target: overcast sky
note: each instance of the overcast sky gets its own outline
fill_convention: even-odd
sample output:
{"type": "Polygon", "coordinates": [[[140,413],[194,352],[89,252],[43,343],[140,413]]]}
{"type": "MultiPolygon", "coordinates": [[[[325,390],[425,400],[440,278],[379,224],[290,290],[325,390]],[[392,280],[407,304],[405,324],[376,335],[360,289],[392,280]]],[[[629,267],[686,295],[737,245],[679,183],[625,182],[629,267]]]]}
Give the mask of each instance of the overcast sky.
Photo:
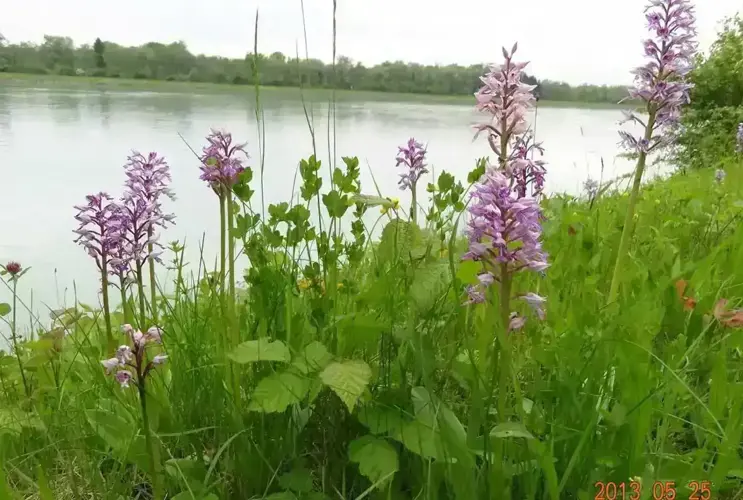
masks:
{"type": "MultiPolygon", "coordinates": [[[[629,70],[641,61],[642,50],[640,42],[645,33],[644,0],[337,0],[337,52],[365,64],[375,64],[389,59],[434,64],[496,62],[500,56],[500,46],[519,42],[519,59],[531,61],[530,71],[538,77],[566,81],[570,83],[630,83],[629,70]]],[[[255,10],[260,9],[259,52],[281,51],[287,54],[295,54],[297,43],[304,54],[301,7],[301,0],[128,0],[124,2],[93,0],[5,0],[0,17],[0,31],[11,41],[41,41],[43,34],[68,35],[77,43],[91,43],[96,37],[128,45],[137,45],[150,41],[166,42],[184,40],[192,52],[241,58],[253,45],[255,10]]],[[[304,0],[310,56],[330,61],[332,52],[332,0],[304,0]]],[[[706,51],[713,40],[723,18],[743,9],[741,0],[697,0],[696,4],[701,48],[706,51]]]]}

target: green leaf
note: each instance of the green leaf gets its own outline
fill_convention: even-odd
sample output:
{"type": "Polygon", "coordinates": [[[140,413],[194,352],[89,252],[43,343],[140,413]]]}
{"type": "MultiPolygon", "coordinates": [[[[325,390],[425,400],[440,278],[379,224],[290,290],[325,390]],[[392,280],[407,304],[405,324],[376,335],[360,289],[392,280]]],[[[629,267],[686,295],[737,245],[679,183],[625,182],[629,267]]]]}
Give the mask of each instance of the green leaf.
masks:
{"type": "Polygon", "coordinates": [[[295,494],[289,491],[284,491],[282,492],[274,493],[265,497],[265,500],[298,500],[295,494]]]}
{"type": "Polygon", "coordinates": [[[267,338],[262,338],[258,340],[247,341],[239,344],[233,352],[228,354],[228,358],[237,363],[243,364],[262,361],[291,362],[291,356],[288,348],[281,340],[270,340],[267,338]]]}
{"type": "Polygon", "coordinates": [[[390,437],[401,443],[410,451],[419,455],[424,458],[440,460],[452,459],[445,454],[441,444],[441,435],[431,426],[418,420],[405,423],[399,431],[390,437]]]}
{"type": "Polygon", "coordinates": [[[43,467],[39,466],[38,469],[38,480],[39,496],[40,500],[54,500],[54,495],[50,487],[48,480],[44,471],[43,467]]]}
{"type": "Polygon", "coordinates": [[[369,428],[372,433],[377,434],[387,434],[394,435],[399,433],[407,420],[401,410],[395,408],[366,405],[359,409],[357,417],[362,424],[369,428]]]}
{"type": "Polygon", "coordinates": [[[311,471],[304,467],[299,466],[286,473],[279,477],[278,482],[281,487],[285,489],[300,493],[308,493],[312,491],[314,486],[311,471]]]}
{"type": "Polygon", "coordinates": [[[410,289],[410,296],[414,304],[419,311],[427,311],[432,307],[448,286],[448,279],[449,273],[448,264],[443,261],[438,261],[416,270],[414,280],[410,289]]]}
{"type": "Polygon", "coordinates": [[[410,251],[416,243],[420,241],[420,228],[400,219],[394,219],[387,224],[383,230],[378,249],[378,256],[381,261],[385,262],[389,262],[393,260],[397,257],[407,258],[410,251]]]}
{"type": "Polygon", "coordinates": [[[7,303],[0,303],[0,316],[4,316],[10,313],[12,309],[11,310],[11,306],[7,303]]]}
{"type": "Polygon", "coordinates": [[[305,377],[291,371],[286,371],[272,374],[262,379],[256,387],[252,395],[248,409],[252,411],[258,411],[266,413],[283,412],[292,404],[298,403],[306,397],[309,391],[310,385],[310,380],[305,377]]]}
{"type": "Polygon", "coordinates": [[[327,209],[328,213],[331,217],[340,218],[345,214],[349,206],[349,201],[348,196],[344,195],[341,196],[337,190],[333,190],[328,193],[323,195],[322,198],[323,203],[327,209]]]}
{"type": "Polygon", "coordinates": [[[336,362],[329,364],[319,375],[324,384],[334,391],[338,396],[346,405],[351,413],[352,412],[358,400],[370,382],[372,373],[370,368],[364,361],[358,360],[348,360],[350,361],[336,362]]]}
{"type": "Polygon", "coordinates": [[[348,451],[350,460],[358,464],[360,473],[366,477],[373,483],[379,487],[392,480],[394,473],[399,470],[399,464],[396,450],[385,440],[369,435],[354,440],[350,443],[348,451]]]}
{"type": "Polygon", "coordinates": [[[496,425],[490,432],[490,437],[503,438],[517,438],[534,439],[534,436],[528,431],[524,425],[519,422],[507,422],[507,423],[496,425]]]}
{"type": "Polygon", "coordinates": [[[333,357],[322,343],[315,341],[304,347],[296,356],[292,364],[300,373],[307,375],[323,369],[331,362],[333,357]]]}

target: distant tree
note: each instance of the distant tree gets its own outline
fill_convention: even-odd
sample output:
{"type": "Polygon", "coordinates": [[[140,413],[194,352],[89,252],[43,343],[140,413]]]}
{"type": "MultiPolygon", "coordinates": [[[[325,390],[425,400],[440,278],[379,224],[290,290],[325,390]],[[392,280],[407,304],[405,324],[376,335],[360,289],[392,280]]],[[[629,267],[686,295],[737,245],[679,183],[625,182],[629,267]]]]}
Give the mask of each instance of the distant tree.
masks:
{"type": "Polygon", "coordinates": [[[93,50],[95,54],[95,64],[97,68],[102,69],[106,69],[106,63],[104,54],[105,52],[105,45],[100,38],[96,38],[93,46],[93,50]]]}
{"type": "MultiPolygon", "coordinates": [[[[426,65],[401,61],[388,61],[369,67],[339,55],[334,66],[317,59],[288,56],[279,52],[268,54],[246,54],[244,58],[235,59],[192,54],[183,42],[168,43],[150,42],[140,46],[128,47],[96,39],[94,44],[75,47],[68,37],[45,36],[44,43],[39,45],[29,43],[7,44],[0,52],[0,70],[25,73],[43,73],[51,71],[66,74],[105,74],[112,77],[221,83],[254,84],[256,76],[261,85],[292,87],[300,86],[409,93],[448,95],[470,95],[483,85],[480,78],[488,69],[485,65],[426,65]]],[[[524,82],[537,86],[536,93],[544,100],[602,102],[616,102],[627,95],[625,88],[589,85],[571,86],[566,83],[539,79],[532,75],[524,75],[524,82]]]]}

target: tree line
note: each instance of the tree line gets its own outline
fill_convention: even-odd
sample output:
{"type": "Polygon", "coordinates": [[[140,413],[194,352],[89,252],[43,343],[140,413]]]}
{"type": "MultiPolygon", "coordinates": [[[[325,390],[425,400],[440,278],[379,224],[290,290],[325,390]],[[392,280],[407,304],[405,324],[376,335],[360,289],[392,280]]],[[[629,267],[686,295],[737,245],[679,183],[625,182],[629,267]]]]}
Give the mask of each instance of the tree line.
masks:
{"type": "MultiPolygon", "coordinates": [[[[290,57],[276,51],[269,55],[248,53],[241,59],[191,54],[183,42],[165,44],[152,41],[141,46],[129,47],[97,39],[91,44],[75,45],[70,37],[44,35],[44,43],[36,44],[27,42],[11,43],[0,38],[0,72],[35,74],[51,74],[196,82],[226,83],[252,85],[258,77],[261,85],[294,87],[303,86],[357,90],[446,95],[466,95],[475,92],[480,85],[479,78],[486,69],[486,65],[455,65],[437,66],[395,61],[367,67],[344,56],[339,57],[334,66],[320,60],[290,57]]],[[[524,81],[538,86],[536,92],[541,99],[559,101],[573,101],[603,103],[617,102],[628,94],[624,86],[586,85],[572,86],[567,83],[527,76],[524,81]]]]}

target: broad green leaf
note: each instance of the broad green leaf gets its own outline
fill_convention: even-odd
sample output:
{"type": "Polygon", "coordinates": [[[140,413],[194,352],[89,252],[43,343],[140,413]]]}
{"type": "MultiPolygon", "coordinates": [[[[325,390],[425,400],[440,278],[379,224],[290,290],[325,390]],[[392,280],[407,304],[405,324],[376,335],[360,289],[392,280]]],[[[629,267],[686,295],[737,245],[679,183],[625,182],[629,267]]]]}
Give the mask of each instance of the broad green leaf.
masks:
{"type": "Polygon", "coordinates": [[[503,438],[519,438],[534,439],[534,436],[526,429],[524,425],[518,422],[507,422],[507,423],[496,425],[490,432],[490,437],[503,438]]]}
{"type": "Polygon", "coordinates": [[[394,435],[400,432],[407,420],[401,410],[393,408],[366,405],[357,411],[357,416],[360,422],[370,429],[373,434],[387,434],[394,435]]]}
{"type": "Polygon", "coordinates": [[[288,348],[281,340],[270,340],[267,338],[262,338],[258,340],[247,341],[239,344],[233,352],[228,354],[229,358],[236,363],[243,364],[261,361],[290,362],[291,356],[288,348]]]}
{"type": "Polygon", "coordinates": [[[392,261],[395,257],[407,259],[410,251],[413,247],[420,239],[420,229],[409,222],[398,219],[393,219],[384,227],[378,249],[378,256],[381,261],[386,262],[392,261]]]}
{"type": "Polygon", "coordinates": [[[438,261],[427,265],[417,270],[416,269],[414,280],[410,289],[410,295],[413,302],[419,311],[424,311],[429,310],[443,293],[448,286],[449,271],[448,264],[443,261],[438,261]]]}
{"type": "Polygon", "coordinates": [[[0,316],[4,316],[10,313],[12,309],[11,310],[11,306],[7,303],[0,303],[0,316]]]}
{"type": "Polygon", "coordinates": [[[310,379],[300,374],[289,371],[285,371],[272,374],[262,379],[256,387],[252,395],[248,409],[252,411],[258,411],[268,413],[283,412],[292,404],[298,403],[306,397],[309,391],[310,385],[310,379]]]}
{"type": "Polygon", "coordinates": [[[265,500],[297,500],[297,496],[293,493],[289,491],[284,491],[282,492],[274,493],[265,497],[265,500]]]}
{"type": "Polygon", "coordinates": [[[100,408],[98,409],[91,409],[86,411],[86,416],[89,423],[100,437],[112,448],[118,451],[126,450],[133,439],[135,433],[135,429],[127,419],[117,413],[108,411],[100,408]]]}
{"type": "Polygon", "coordinates": [[[319,375],[324,384],[334,391],[346,405],[351,413],[370,381],[372,373],[370,368],[364,361],[358,360],[350,360],[348,361],[330,363],[319,375]]]}
{"type": "Polygon", "coordinates": [[[203,482],[206,474],[206,470],[203,461],[200,461],[194,458],[183,458],[177,459],[170,459],[165,462],[165,470],[172,478],[181,480],[184,479],[190,484],[194,481],[199,482],[203,482]]]}
{"type": "Polygon", "coordinates": [[[279,485],[284,489],[293,491],[299,493],[308,493],[312,491],[314,486],[311,471],[304,467],[298,466],[288,472],[280,476],[278,480],[279,485]]]}
{"type": "Polygon", "coordinates": [[[360,472],[372,482],[380,486],[392,480],[394,473],[399,470],[399,464],[396,450],[385,440],[371,435],[367,435],[357,439],[350,443],[348,452],[350,460],[358,464],[360,472]]]}
{"type": "Polygon", "coordinates": [[[295,357],[292,365],[300,372],[307,375],[323,369],[332,361],[332,356],[323,344],[317,341],[313,341],[302,349],[295,357]]]}
{"type": "Polygon", "coordinates": [[[440,460],[451,459],[451,457],[447,457],[442,447],[441,435],[431,426],[418,420],[414,420],[404,424],[400,430],[391,436],[395,440],[400,442],[409,450],[425,458],[440,460]]]}

